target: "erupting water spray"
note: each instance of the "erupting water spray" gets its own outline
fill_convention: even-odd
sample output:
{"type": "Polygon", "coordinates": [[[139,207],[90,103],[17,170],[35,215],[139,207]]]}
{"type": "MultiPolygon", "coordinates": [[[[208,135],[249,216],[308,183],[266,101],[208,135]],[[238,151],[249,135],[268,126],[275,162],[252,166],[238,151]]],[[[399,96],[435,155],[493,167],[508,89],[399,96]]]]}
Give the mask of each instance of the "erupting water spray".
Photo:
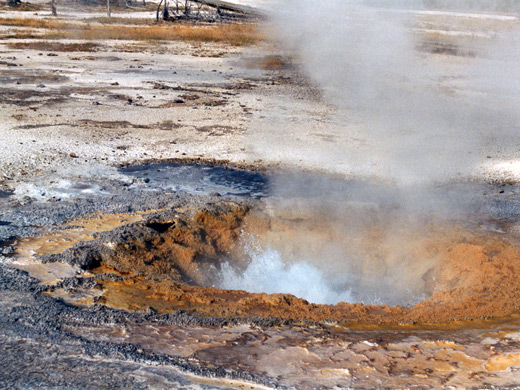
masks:
{"type": "MultiPolygon", "coordinates": [[[[352,178],[369,183],[385,183],[342,191],[331,190],[333,182],[307,183],[297,175],[273,182],[274,194],[290,200],[288,206],[281,201],[272,206],[274,216],[291,214],[295,218],[299,218],[293,204],[300,202],[300,210],[315,209],[306,216],[329,221],[327,235],[323,235],[320,243],[310,244],[312,234],[293,235],[282,240],[265,240],[265,253],[253,256],[249,267],[242,273],[225,268],[224,287],[238,286],[256,291],[297,293],[302,272],[316,280],[303,282],[317,286],[323,283],[336,286],[333,294],[328,294],[325,303],[334,303],[342,299],[367,303],[413,304],[435,292],[434,271],[442,250],[428,252],[417,243],[444,228],[430,228],[435,222],[445,227],[469,219],[475,212],[470,186],[451,191],[445,189],[454,181],[466,181],[489,171],[489,155],[503,154],[519,141],[520,99],[516,86],[520,85],[520,42],[511,30],[502,28],[492,21],[517,20],[516,15],[484,14],[479,12],[519,12],[520,2],[486,1],[347,1],[333,0],[325,2],[302,0],[284,4],[274,18],[274,33],[295,57],[307,78],[319,88],[325,99],[336,107],[334,123],[343,137],[322,150],[315,146],[310,157],[319,166],[342,166],[352,178]],[[271,269],[284,281],[278,283],[258,277],[258,268],[271,269]],[[305,197],[318,184],[323,191],[311,200],[305,197]],[[473,26],[485,20],[486,31],[477,31],[473,26]],[[350,140],[360,139],[360,150],[355,152],[350,140]],[[436,57],[436,52],[452,54],[436,57]]],[[[306,298],[314,302],[325,300],[319,293],[306,298]]],[[[266,144],[277,144],[265,134],[266,144]]]]}

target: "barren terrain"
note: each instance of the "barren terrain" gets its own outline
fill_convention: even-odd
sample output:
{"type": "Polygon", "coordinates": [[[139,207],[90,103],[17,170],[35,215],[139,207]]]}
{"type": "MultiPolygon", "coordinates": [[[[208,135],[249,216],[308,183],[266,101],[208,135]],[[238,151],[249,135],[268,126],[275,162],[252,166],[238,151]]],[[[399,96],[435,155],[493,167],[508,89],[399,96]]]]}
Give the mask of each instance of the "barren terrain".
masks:
{"type": "MultiPolygon", "coordinates": [[[[517,144],[490,141],[470,152],[478,164],[458,173],[460,187],[435,187],[438,192],[467,196],[468,211],[446,208],[433,219],[426,208],[440,205],[409,205],[405,219],[392,201],[384,203],[368,194],[385,181],[384,168],[364,158],[381,145],[366,137],[363,121],[353,108],[339,107],[306,73],[302,59],[271,37],[273,27],[266,19],[233,23],[154,23],[155,5],[139,9],[116,8],[108,20],[102,7],[58,6],[58,17],[52,17],[45,2],[14,9],[3,5],[0,11],[0,349],[3,358],[0,380],[6,388],[188,388],[192,389],[333,388],[518,388],[520,384],[520,267],[517,144]],[[260,249],[273,248],[293,261],[309,255],[330,279],[341,271],[342,253],[365,258],[348,269],[359,278],[349,282],[359,290],[351,303],[317,304],[292,294],[231,290],[221,287],[224,262],[243,272],[254,258],[246,238],[252,236],[260,249]],[[276,185],[296,181],[306,179],[303,191],[276,185]],[[344,195],[342,190],[365,185],[357,194],[344,195]],[[391,257],[397,246],[407,255],[391,257]],[[428,220],[416,229],[415,221],[428,220]],[[321,202],[331,196],[334,203],[321,202]]],[[[477,112],[480,94],[487,93],[484,82],[465,68],[484,42],[505,31],[519,31],[517,15],[447,15],[423,12],[411,29],[419,38],[418,53],[451,76],[426,80],[457,104],[474,99],[477,112]]],[[[512,91],[510,100],[520,99],[519,91],[512,91]]],[[[495,101],[497,111],[504,100],[495,101]]]]}

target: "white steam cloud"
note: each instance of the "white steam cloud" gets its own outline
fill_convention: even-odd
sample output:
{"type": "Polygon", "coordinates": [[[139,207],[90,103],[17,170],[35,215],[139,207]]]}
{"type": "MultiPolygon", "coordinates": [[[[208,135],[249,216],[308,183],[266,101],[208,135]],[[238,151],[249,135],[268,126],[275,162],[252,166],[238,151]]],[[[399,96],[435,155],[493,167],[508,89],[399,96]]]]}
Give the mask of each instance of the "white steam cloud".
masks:
{"type": "MultiPolygon", "coordinates": [[[[327,179],[306,181],[305,176],[283,177],[274,183],[276,193],[283,201],[271,206],[273,217],[291,221],[320,221],[303,228],[288,223],[265,239],[265,248],[276,249],[252,257],[251,265],[243,272],[224,267],[224,286],[266,292],[289,292],[315,302],[333,302],[343,299],[367,303],[412,304],[429,295],[435,287],[432,272],[438,260],[437,253],[422,250],[421,241],[431,226],[439,223],[440,229],[468,218],[472,191],[469,186],[450,191],[446,183],[480,175],[486,164],[498,157],[517,158],[520,138],[520,30],[517,16],[492,13],[520,11],[520,1],[405,1],[294,0],[280,2],[274,17],[274,32],[306,76],[321,92],[325,100],[336,108],[334,120],[299,120],[284,114],[290,107],[268,113],[269,121],[259,130],[258,149],[264,148],[265,156],[279,155],[302,164],[347,174],[370,184],[357,187],[327,179]],[[330,288],[339,282],[339,291],[330,288]],[[313,132],[324,139],[312,138],[313,132]]],[[[435,237],[436,228],[428,233],[435,237]]]]}
{"type": "MultiPolygon", "coordinates": [[[[507,145],[518,138],[518,125],[520,121],[520,102],[518,90],[520,83],[520,46],[515,34],[490,25],[483,26],[484,31],[466,30],[472,25],[471,16],[438,15],[435,21],[418,19],[421,14],[410,10],[432,7],[465,10],[517,10],[519,2],[493,1],[451,1],[448,8],[443,1],[357,1],[331,0],[324,2],[300,0],[285,3],[283,11],[275,15],[276,34],[302,65],[304,73],[319,86],[326,99],[337,106],[339,122],[359,122],[362,127],[364,141],[372,147],[360,157],[353,153],[333,153],[339,164],[347,164],[356,175],[356,166],[373,168],[369,175],[379,176],[404,185],[441,181],[457,175],[471,175],[482,162],[483,149],[491,145],[492,153],[496,144],[507,145]],[[434,59],[419,49],[428,44],[444,45],[451,50],[461,50],[476,58],[466,57],[458,61],[454,58],[434,59]],[[450,24],[448,28],[441,23],[442,31],[433,26],[443,18],[450,24]],[[463,38],[452,40],[461,33],[463,38]],[[466,32],[471,38],[464,39],[466,32]]],[[[323,160],[331,158],[324,153],[323,160]]],[[[342,131],[350,132],[346,125],[342,131]]]]}

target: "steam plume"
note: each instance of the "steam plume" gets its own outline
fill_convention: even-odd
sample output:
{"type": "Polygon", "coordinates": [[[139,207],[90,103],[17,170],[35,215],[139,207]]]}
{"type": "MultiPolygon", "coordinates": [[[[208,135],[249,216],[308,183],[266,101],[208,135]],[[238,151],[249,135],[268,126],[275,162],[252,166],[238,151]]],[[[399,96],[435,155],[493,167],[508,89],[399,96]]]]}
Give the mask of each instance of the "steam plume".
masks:
{"type": "Polygon", "coordinates": [[[284,225],[270,238],[265,239],[265,247],[278,250],[289,263],[305,261],[338,288],[336,296],[352,296],[354,300],[370,303],[410,304],[432,293],[434,268],[438,259],[436,251],[424,251],[420,241],[428,234],[439,234],[438,229],[429,230],[428,225],[435,219],[465,218],[472,211],[471,190],[467,187],[449,193],[440,187],[442,183],[468,178],[482,173],[489,156],[506,155],[513,156],[520,137],[520,46],[514,26],[504,27],[501,23],[516,22],[516,16],[486,15],[477,12],[519,12],[519,1],[394,1],[297,0],[281,2],[274,20],[276,34],[301,66],[304,74],[319,88],[325,100],[336,107],[336,117],[326,125],[294,122],[289,126],[271,113],[271,130],[259,129],[266,153],[283,153],[318,167],[337,168],[355,178],[378,183],[364,186],[343,188],[332,181],[306,180],[297,175],[275,182],[276,193],[283,199],[290,198],[288,207],[282,202],[271,207],[272,215],[289,221],[301,219],[322,219],[304,229],[284,225]],[[313,125],[335,141],[328,143],[298,141],[309,129],[313,125]],[[298,231],[281,239],[276,238],[291,228],[298,231]],[[447,50],[448,55],[436,55],[434,50],[447,50]],[[317,188],[321,191],[317,196],[310,196],[317,188]]]}
{"type": "MultiPolygon", "coordinates": [[[[323,2],[302,0],[293,2],[276,17],[277,35],[297,55],[306,75],[318,85],[327,99],[338,107],[339,122],[344,121],[343,132],[350,132],[348,124],[353,118],[361,124],[364,141],[370,145],[361,162],[346,155],[341,163],[366,167],[369,160],[372,168],[370,174],[383,177],[405,185],[444,180],[457,174],[470,175],[482,163],[483,149],[489,146],[493,152],[498,141],[503,147],[517,138],[520,108],[518,97],[512,98],[511,86],[520,83],[520,61],[518,40],[513,39],[507,32],[496,33],[488,40],[464,42],[468,51],[477,51],[477,58],[467,59],[464,65],[448,60],[446,64],[428,58],[418,49],[426,38],[419,32],[421,25],[417,14],[408,12],[413,8],[421,9],[442,7],[461,10],[517,10],[520,2],[490,1],[350,1],[334,0],[323,2]]],[[[450,20],[451,33],[465,30],[466,19],[450,20]]],[[[330,158],[324,152],[323,159],[330,158]]]]}

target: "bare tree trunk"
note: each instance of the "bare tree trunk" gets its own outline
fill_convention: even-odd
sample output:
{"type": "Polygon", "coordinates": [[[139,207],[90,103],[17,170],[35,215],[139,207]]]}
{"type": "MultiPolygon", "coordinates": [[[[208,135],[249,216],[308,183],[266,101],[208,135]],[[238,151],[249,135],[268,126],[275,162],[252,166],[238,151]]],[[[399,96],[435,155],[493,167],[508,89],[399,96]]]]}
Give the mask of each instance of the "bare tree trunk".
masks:
{"type": "Polygon", "coordinates": [[[57,16],[57,10],[55,4],[55,0],[51,0],[51,10],[52,16],[57,16]]]}
{"type": "Polygon", "coordinates": [[[111,16],[111,7],[110,0],[107,0],[107,15],[109,19],[111,16]]]}
{"type": "Polygon", "coordinates": [[[163,20],[166,21],[169,19],[169,12],[168,7],[167,0],[165,0],[163,12],[163,20]]]}
{"type": "Polygon", "coordinates": [[[159,18],[159,14],[161,5],[163,1],[164,0],[160,0],[160,4],[159,2],[156,13],[156,22],[158,22],[159,18]]]}
{"type": "Polygon", "coordinates": [[[241,13],[247,15],[253,15],[262,16],[263,12],[258,9],[254,7],[232,3],[228,1],[220,0],[189,0],[195,3],[203,3],[203,4],[217,9],[218,12],[222,13],[222,11],[228,11],[241,13]]]}

